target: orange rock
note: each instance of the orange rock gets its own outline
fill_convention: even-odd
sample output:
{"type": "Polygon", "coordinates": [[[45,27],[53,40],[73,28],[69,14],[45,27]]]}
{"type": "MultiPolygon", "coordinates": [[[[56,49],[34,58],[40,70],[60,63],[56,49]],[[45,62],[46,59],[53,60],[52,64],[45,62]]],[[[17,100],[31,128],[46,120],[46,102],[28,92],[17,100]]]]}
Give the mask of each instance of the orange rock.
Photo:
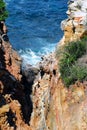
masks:
{"type": "Polygon", "coordinates": [[[75,16],[74,21],[79,22],[81,22],[83,18],[84,17],[76,17],[75,16]]]}

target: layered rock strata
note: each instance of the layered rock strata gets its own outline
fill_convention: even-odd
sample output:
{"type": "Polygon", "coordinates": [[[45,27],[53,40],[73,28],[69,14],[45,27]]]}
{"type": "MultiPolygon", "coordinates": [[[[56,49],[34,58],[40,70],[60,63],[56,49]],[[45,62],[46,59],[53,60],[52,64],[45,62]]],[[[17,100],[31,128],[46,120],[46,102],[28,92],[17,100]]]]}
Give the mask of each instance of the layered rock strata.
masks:
{"type": "Polygon", "coordinates": [[[22,82],[21,67],[21,59],[18,55],[16,51],[12,49],[12,47],[9,42],[4,41],[4,40],[1,35],[0,38],[0,130],[22,130],[31,130],[29,126],[30,114],[31,114],[32,106],[30,102],[31,102],[31,100],[28,93],[28,95],[26,95],[26,90],[25,86],[20,82],[22,82]],[[27,99],[28,97],[28,101],[27,99]]]}
{"type": "MultiPolygon", "coordinates": [[[[60,75],[58,67],[58,60],[54,57],[56,56],[52,54],[46,58],[46,56],[43,60],[42,64],[40,64],[41,70],[40,72],[41,76],[39,80],[33,85],[33,110],[30,123],[33,130],[86,130],[87,128],[87,102],[87,83],[86,81],[82,83],[78,82],[77,82],[73,85],[71,85],[69,89],[66,88],[63,83],[60,77],[60,75]]],[[[64,35],[58,46],[61,46],[72,41],[76,41],[76,40],[81,38],[85,35],[87,35],[87,28],[86,30],[87,24],[87,4],[86,0],[70,0],[68,3],[68,8],[67,15],[68,13],[68,18],[61,23],[62,28],[64,32],[64,35]]],[[[84,59],[87,61],[87,58],[84,59]]]]}
{"type": "Polygon", "coordinates": [[[57,60],[55,59],[53,55],[50,56],[52,57],[45,59],[46,62],[43,62],[42,67],[43,73],[42,78],[37,81],[33,86],[33,110],[30,123],[32,130],[83,130],[87,129],[87,121],[86,123],[87,117],[87,105],[86,107],[87,101],[87,82],[82,83],[78,82],[74,85],[71,86],[70,89],[67,89],[64,85],[60,77],[60,74],[58,70],[57,60]]]}
{"type": "MultiPolygon", "coordinates": [[[[55,58],[55,53],[53,53],[48,56],[43,57],[41,62],[42,63],[38,64],[38,69],[33,68],[30,66],[24,71],[23,72],[23,76],[21,76],[20,71],[20,66],[21,61],[19,57],[17,57],[17,52],[13,51],[9,43],[7,43],[2,40],[3,41],[0,47],[0,129],[3,130],[58,130],[86,130],[87,128],[87,83],[86,81],[82,83],[78,82],[77,82],[68,89],[65,87],[60,77],[60,75],[58,67],[58,59],[55,58]]],[[[68,19],[62,22],[62,28],[64,31],[64,36],[60,42],[60,46],[74,40],[80,39],[83,35],[87,35],[86,25],[87,25],[86,19],[87,11],[86,13],[87,8],[87,4],[86,0],[70,0],[68,3],[68,19]]]]}
{"type": "Polygon", "coordinates": [[[87,35],[87,1],[85,0],[70,0],[68,3],[68,9],[67,13],[68,17],[66,20],[62,21],[61,26],[61,27],[64,32],[64,38],[63,36],[64,43],[67,43],[71,41],[76,40],[80,38],[84,35],[87,35]]]}

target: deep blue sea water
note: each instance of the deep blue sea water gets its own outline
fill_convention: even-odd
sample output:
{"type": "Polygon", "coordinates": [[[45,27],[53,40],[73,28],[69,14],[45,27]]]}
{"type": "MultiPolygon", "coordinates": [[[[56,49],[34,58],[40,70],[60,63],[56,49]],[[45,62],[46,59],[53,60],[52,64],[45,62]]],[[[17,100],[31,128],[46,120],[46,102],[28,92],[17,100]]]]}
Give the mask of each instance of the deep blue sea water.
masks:
{"type": "Polygon", "coordinates": [[[5,0],[7,5],[7,8],[9,12],[9,16],[6,21],[8,28],[9,32],[8,33],[10,39],[11,45],[12,43],[13,48],[17,50],[21,56],[23,60],[24,65],[25,64],[29,63],[30,64],[34,64],[38,62],[36,61],[39,61],[41,56],[48,53],[53,51],[54,50],[56,45],[63,35],[63,33],[61,30],[60,25],[61,21],[65,19],[67,16],[66,17],[67,4],[67,0],[5,0]]]}

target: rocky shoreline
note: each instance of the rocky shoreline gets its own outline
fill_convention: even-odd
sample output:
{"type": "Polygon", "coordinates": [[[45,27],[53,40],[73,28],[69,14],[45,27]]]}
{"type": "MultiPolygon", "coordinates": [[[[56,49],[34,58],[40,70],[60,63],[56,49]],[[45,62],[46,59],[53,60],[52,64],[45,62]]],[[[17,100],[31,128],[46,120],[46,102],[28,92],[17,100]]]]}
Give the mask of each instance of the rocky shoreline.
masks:
{"type": "MultiPolygon", "coordinates": [[[[26,69],[22,69],[21,64],[21,58],[18,56],[17,52],[13,50],[11,44],[2,40],[2,42],[0,45],[0,130],[86,130],[87,128],[87,82],[82,83],[78,82],[77,82],[68,89],[65,87],[61,79],[59,70],[58,65],[58,59],[57,57],[56,59],[55,52],[50,54],[50,55],[42,57],[42,61],[35,66],[37,67],[33,67],[29,65],[24,68],[26,69]]],[[[70,0],[68,4],[68,19],[62,22],[61,26],[64,31],[64,35],[62,39],[59,43],[58,48],[61,47],[69,42],[74,41],[81,38],[85,35],[87,36],[87,31],[85,27],[86,25],[86,18],[87,14],[86,10],[87,8],[87,4],[86,0],[70,0]],[[79,17],[78,12],[82,12],[79,17]]]]}

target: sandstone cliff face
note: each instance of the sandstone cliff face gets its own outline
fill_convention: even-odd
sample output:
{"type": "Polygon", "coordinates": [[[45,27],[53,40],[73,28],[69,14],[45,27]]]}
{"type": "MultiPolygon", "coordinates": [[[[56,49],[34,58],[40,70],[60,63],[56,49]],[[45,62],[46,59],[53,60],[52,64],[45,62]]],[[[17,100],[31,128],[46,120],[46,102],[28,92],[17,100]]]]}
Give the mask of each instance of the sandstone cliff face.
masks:
{"type": "Polygon", "coordinates": [[[85,0],[70,0],[68,3],[68,9],[67,13],[68,17],[66,20],[62,21],[61,26],[62,30],[64,30],[64,43],[70,42],[71,41],[76,40],[80,38],[84,35],[87,35],[87,1],[85,0]]]}
{"type": "MultiPolygon", "coordinates": [[[[84,83],[76,82],[75,85],[71,85],[69,89],[66,88],[63,83],[60,77],[60,74],[58,68],[58,61],[55,57],[54,53],[49,55],[49,56],[43,58],[42,62],[38,65],[38,70],[33,69],[29,67],[27,72],[27,70],[26,69],[23,73],[25,76],[23,80],[23,78],[20,73],[21,60],[18,56],[17,54],[12,48],[10,44],[3,41],[1,45],[0,46],[0,129],[3,130],[87,130],[87,82],[85,81],[84,83]],[[33,74],[31,74],[32,72],[33,70],[33,74]],[[32,92],[31,90],[32,87],[32,92]]],[[[82,36],[87,34],[86,25],[87,8],[87,4],[86,0],[70,0],[68,4],[68,19],[62,22],[62,28],[64,31],[64,36],[60,43],[60,46],[68,42],[81,38],[82,36]]]]}
{"type": "Polygon", "coordinates": [[[0,130],[21,130],[19,129],[26,130],[30,130],[29,123],[31,110],[30,99],[29,95],[30,94],[26,95],[26,89],[21,82],[22,82],[22,76],[20,72],[21,70],[21,60],[16,51],[13,50],[12,47],[9,42],[5,42],[1,36],[0,37],[0,130]],[[28,102],[27,99],[27,95],[28,97],[28,102]]]}
{"type": "MultiPolygon", "coordinates": [[[[82,83],[78,82],[74,85],[73,85],[68,89],[65,87],[60,77],[60,74],[58,68],[58,62],[55,58],[55,55],[49,55],[43,62],[41,68],[41,72],[43,72],[41,77],[33,86],[33,110],[30,123],[32,129],[35,130],[86,130],[87,128],[87,102],[87,82],[82,83]]],[[[59,46],[63,45],[69,42],[74,41],[84,36],[82,35],[87,35],[87,28],[86,30],[87,24],[87,4],[86,0],[70,0],[68,4],[68,12],[67,10],[68,15],[68,19],[62,22],[62,28],[64,31],[64,35],[62,39],[59,44],[59,46]]]]}
{"type": "Polygon", "coordinates": [[[11,73],[16,79],[20,81],[21,79],[20,69],[21,67],[21,59],[18,55],[17,52],[12,49],[12,47],[8,41],[8,43],[4,42],[2,42],[1,47],[2,53],[4,54],[1,54],[1,59],[3,56],[3,61],[0,61],[5,65],[2,67],[6,67],[4,68],[10,72],[8,73],[11,73]]]}
{"type": "MultiPolygon", "coordinates": [[[[48,60],[47,65],[45,61],[45,66],[44,66],[43,67],[44,74],[42,78],[43,79],[41,79],[33,85],[33,112],[32,114],[30,123],[32,130],[86,130],[87,128],[87,121],[86,123],[87,117],[87,105],[86,107],[87,101],[87,82],[83,83],[78,82],[74,85],[71,86],[70,89],[67,89],[62,82],[58,69],[57,60],[53,57],[51,55],[51,60],[48,60]],[[48,69],[47,67],[48,65],[48,69]]],[[[49,57],[48,59],[50,59],[49,57]]],[[[43,62],[43,66],[44,64],[43,62]]]]}

